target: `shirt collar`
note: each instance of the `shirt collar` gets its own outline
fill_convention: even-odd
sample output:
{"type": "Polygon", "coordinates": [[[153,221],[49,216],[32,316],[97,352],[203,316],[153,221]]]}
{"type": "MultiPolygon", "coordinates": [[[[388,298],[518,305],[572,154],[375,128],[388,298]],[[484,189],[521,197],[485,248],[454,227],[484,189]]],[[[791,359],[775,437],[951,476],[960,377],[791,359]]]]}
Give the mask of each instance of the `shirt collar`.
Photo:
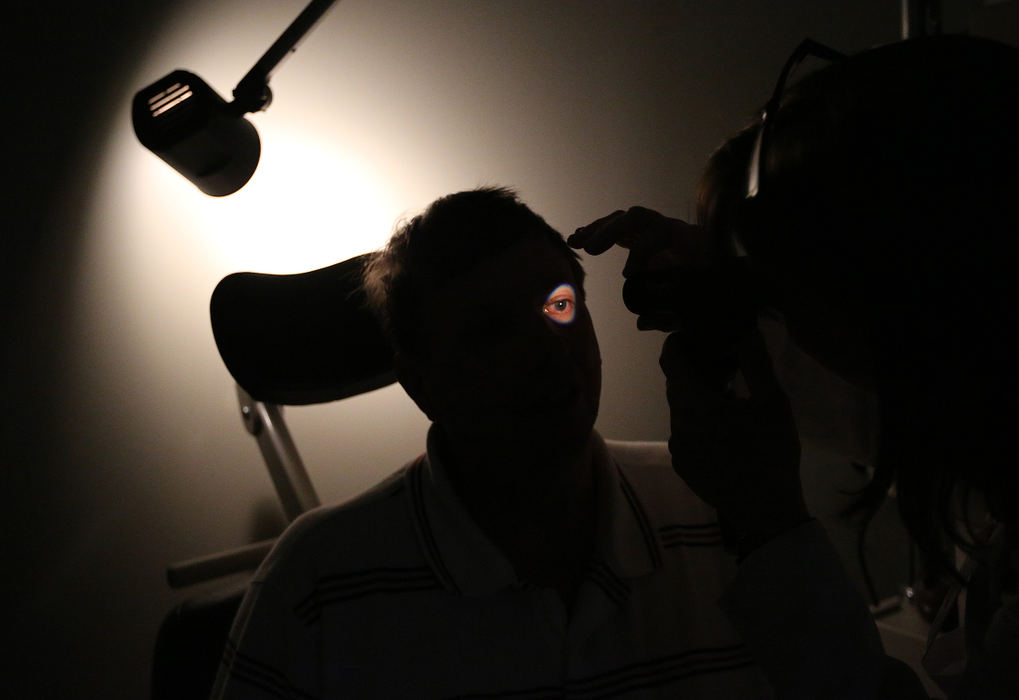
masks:
{"type": "MultiPolygon", "coordinates": [[[[406,475],[415,524],[422,548],[433,569],[451,591],[472,596],[488,595],[509,587],[522,585],[509,560],[487,537],[469,514],[453,488],[438,449],[438,432],[434,425],[429,429],[426,455],[411,466],[406,475]]],[[[608,566],[618,578],[634,578],[647,574],[661,566],[661,559],[654,535],[639,499],[598,433],[594,431],[592,452],[597,496],[597,561],[592,564],[608,566]]]]}

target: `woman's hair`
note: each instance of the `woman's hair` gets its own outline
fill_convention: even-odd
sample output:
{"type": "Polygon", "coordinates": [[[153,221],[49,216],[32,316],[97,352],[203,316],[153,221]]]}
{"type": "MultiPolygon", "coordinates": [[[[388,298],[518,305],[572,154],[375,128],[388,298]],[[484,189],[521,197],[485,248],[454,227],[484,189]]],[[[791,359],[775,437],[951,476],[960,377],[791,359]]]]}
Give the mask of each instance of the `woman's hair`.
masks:
{"type": "Polygon", "coordinates": [[[926,554],[940,562],[949,541],[971,552],[979,548],[980,517],[971,514],[962,529],[958,525],[959,504],[978,494],[998,521],[1015,520],[1017,507],[1016,451],[1011,442],[1017,419],[1016,343],[1019,215],[1019,50],[988,40],[956,36],[911,40],[869,50],[813,73],[789,89],[771,120],[761,165],[763,185],[753,201],[746,200],[747,173],[758,131],[754,124],[730,139],[711,157],[697,193],[698,219],[713,235],[737,237],[753,260],[761,260],[833,309],[857,319],[874,358],[874,379],[880,400],[881,434],[876,477],[862,496],[862,505],[873,507],[894,482],[900,510],[908,529],[926,554]]]}

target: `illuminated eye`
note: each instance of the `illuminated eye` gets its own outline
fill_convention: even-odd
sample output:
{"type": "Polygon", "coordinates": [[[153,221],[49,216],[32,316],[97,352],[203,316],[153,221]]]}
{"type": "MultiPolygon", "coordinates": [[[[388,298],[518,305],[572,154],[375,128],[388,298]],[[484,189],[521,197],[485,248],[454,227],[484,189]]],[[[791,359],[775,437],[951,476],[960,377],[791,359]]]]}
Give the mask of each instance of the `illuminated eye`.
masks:
{"type": "Polygon", "coordinates": [[[549,294],[543,307],[543,313],[556,323],[563,325],[569,324],[574,320],[576,312],[576,295],[572,286],[568,284],[562,284],[549,294]]]}

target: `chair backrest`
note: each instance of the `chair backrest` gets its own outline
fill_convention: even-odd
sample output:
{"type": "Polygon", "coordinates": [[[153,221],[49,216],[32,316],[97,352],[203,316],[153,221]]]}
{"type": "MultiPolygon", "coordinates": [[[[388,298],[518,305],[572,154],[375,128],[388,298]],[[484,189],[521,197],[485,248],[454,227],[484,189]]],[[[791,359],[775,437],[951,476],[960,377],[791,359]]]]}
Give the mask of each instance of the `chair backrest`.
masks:
{"type": "MultiPolygon", "coordinates": [[[[215,287],[210,304],[211,326],[220,355],[237,384],[245,426],[256,438],[289,518],[318,501],[284,423],[278,405],[302,405],[332,402],[394,383],[391,348],[375,318],[366,308],[360,273],[368,255],[361,255],[328,267],[301,274],[275,275],[245,272],[228,275],[215,287]]],[[[203,700],[209,696],[222,657],[229,629],[243,597],[247,582],[234,580],[211,592],[188,598],[171,610],[160,627],[154,651],[152,681],[152,700],[203,700]]],[[[170,567],[170,585],[188,585],[253,567],[272,542],[265,542],[170,567]]]]}
{"type": "Polygon", "coordinates": [[[216,286],[209,305],[213,332],[220,354],[234,379],[256,400],[285,405],[300,405],[329,402],[373,390],[394,382],[391,348],[378,322],[366,306],[360,274],[369,254],[364,254],[312,272],[289,275],[275,275],[245,272],[228,275],[216,286]]]}

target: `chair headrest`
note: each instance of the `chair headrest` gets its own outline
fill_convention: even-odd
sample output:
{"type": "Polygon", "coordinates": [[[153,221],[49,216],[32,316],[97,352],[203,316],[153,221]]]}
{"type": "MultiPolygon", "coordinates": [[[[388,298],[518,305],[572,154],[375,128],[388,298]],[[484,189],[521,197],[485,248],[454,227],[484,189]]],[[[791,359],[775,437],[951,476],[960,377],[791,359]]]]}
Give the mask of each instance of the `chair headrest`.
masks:
{"type": "Polygon", "coordinates": [[[220,281],[211,296],[210,311],[213,332],[220,355],[236,382],[257,400],[279,404],[298,405],[329,402],[373,390],[395,382],[391,347],[375,317],[366,307],[360,272],[369,254],[364,254],[331,266],[300,274],[278,275],[244,272],[231,274],[220,281]]]}

